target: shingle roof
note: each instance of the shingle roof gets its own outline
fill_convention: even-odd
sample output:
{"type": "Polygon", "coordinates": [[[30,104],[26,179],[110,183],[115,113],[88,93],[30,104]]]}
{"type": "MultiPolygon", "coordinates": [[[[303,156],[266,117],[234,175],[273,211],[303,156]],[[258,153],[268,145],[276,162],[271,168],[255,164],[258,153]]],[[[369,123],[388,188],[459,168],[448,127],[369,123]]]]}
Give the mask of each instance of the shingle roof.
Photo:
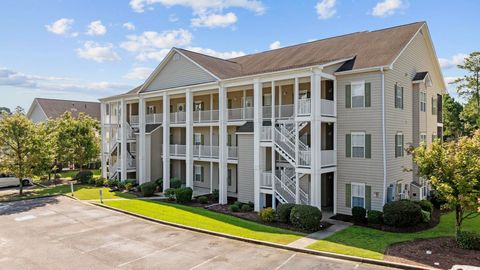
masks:
{"type": "Polygon", "coordinates": [[[64,114],[67,111],[71,112],[73,117],[78,117],[79,113],[83,112],[88,115],[95,119],[100,120],[100,103],[98,102],[77,101],[71,100],[48,99],[42,98],[36,98],[36,100],[43,110],[48,118],[57,118],[64,114]]]}
{"type": "Polygon", "coordinates": [[[424,80],[428,73],[429,72],[424,71],[426,72],[417,72],[412,80],[413,81],[420,81],[424,80]]]}
{"type": "Polygon", "coordinates": [[[176,49],[221,79],[225,79],[303,67],[318,65],[338,60],[355,58],[342,70],[348,70],[390,65],[422,26],[426,22],[418,22],[374,31],[359,32],[315,41],[282,48],[225,60],[218,58],[182,49],[176,49]]]}

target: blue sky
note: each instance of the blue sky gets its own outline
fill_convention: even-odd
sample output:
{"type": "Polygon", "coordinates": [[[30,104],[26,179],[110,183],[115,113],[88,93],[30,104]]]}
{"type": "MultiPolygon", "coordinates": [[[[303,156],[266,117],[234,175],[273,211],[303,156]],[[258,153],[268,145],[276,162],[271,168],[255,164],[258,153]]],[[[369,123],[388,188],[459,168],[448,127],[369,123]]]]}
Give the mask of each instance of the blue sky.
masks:
{"type": "Polygon", "coordinates": [[[142,83],[144,79],[159,62],[172,46],[181,47],[226,58],[358,31],[372,30],[419,21],[427,21],[444,74],[447,82],[463,73],[455,67],[464,55],[479,49],[480,39],[477,22],[480,1],[458,0],[454,2],[433,0],[264,0],[84,0],[80,1],[44,0],[4,0],[0,7],[0,106],[28,108],[35,97],[89,100],[120,93],[142,83]]]}

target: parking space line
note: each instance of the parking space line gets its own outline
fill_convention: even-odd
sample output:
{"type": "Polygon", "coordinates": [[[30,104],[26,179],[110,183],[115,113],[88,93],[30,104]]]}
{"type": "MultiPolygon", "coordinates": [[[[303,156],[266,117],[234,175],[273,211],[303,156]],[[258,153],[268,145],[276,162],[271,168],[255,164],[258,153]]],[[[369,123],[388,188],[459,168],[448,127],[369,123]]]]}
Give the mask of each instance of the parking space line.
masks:
{"type": "Polygon", "coordinates": [[[196,265],[189,269],[190,270],[196,269],[210,262],[218,257],[222,256],[221,255],[220,253],[219,255],[217,255],[201,263],[196,265]]]}
{"type": "Polygon", "coordinates": [[[164,248],[159,250],[156,250],[144,256],[131,260],[121,264],[117,265],[117,267],[122,267],[128,264],[141,260],[154,254],[158,252],[164,251],[175,247],[180,245],[183,243],[180,243],[173,245],[169,247],[164,248]]]}
{"type": "Polygon", "coordinates": [[[276,270],[280,269],[288,263],[292,258],[296,256],[297,253],[295,253],[293,254],[280,265],[274,269],[276,270]]]}
{"type": "Polygon", "coordinates": [[[99,246],[95,248],[93,248],[89,250],[83,251],[82,254],[90,253],[90,252],[104,248],[110,246],[115,245],[113,244],[117,244],[120,242],[110,242],[110,243],[99,246]]]}

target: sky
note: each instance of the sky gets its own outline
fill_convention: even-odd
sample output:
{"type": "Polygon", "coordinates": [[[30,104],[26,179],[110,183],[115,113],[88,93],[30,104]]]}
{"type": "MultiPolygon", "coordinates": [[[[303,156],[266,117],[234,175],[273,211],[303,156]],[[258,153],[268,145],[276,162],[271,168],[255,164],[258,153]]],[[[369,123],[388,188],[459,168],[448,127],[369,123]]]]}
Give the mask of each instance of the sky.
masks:
{"type": "MultiPolygon", "coordinates": [[[[324,38],[360,31],[373,30],[420,21],[427,21],[445,79],[448,83],[464,73],[456,67],[468,53],[480,50],[480,36],[478,32],[478,13],[480,1],[468,0],[447,1],[431,0],[203,0],[31,0],[3,0],[0,7],[0,107],[14,108],[18,106],[28,109],[35,97],[96,101],[100,98],[125,92],[142,83],[172,47],[180,47],[223,58],[229,58],[324,38]]],[[[449,91],[454,93],[454,86],[449,86],[449,91]]]]}

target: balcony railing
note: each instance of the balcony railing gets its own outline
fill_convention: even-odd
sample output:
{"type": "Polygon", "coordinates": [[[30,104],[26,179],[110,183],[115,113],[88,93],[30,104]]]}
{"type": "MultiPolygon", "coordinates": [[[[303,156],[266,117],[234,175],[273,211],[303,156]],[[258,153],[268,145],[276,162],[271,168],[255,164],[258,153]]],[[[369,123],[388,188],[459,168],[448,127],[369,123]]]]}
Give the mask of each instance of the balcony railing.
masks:
{"type": "Polygon", "coordinates": [[[272,127],[270,126],[261,126],[260,140],[263,141],[271,141],[272,139],[272,127]]]}
{"type": "Polygon", "coordinates": [[[169,150],[169,154],[172,156],[185,156],[186,154],[186,145],[172,144],[174,145],[170,145],[169,150]]]}
{"type": "Polygon", "coordinates": [[[260,186],[266,188],[272,188],[272,172],[270,171],[266,171],[262,173],[261,178],[260,186]]]}
{"type": "Polygon", "coordinates": [[[205,145],[194,145],[193,148],[193,155],[194,157],[207,158],[218,158],[219,156],[219,146],[205,145]]]}
{"type": "Polygon", "coordinates": [[[161,113],[156,113],[154,114],[147,114],[145,119],[145,123],[148,124],[161,124],[163,121],[163,114],[161,113]]]}
{"type": "Polygon", "coordinates": [[[331,100],[321,99],[321,113],[322,115],[331,116],[335,116],[335,102],[331,100]]]}
{"type": "Polygon", "coordinates": [[[311,113],[311,100],[309,99],[298,99],[298,115],[310,115],[311,113]]]}
{"type": "Polygon", "coordinates": [[[294,104],[287,104],[285,105],[279,105],[275,106],[276,108],[275,113],[275,117],[279,119],[289,118],[293,116],[294,114],[294,104]]]}
{"type": "Polygon", "coordinates": [[[309,150],[305,150],[307,151],[299,151],[299,165],[302,166],[310,166],[311,164],[311,151],[309,150]]]}
{"type": "Polygon", "coordinates": [[[228,149],[228,159],[230,159],[237,160],[238,158],[238,150],[236,146],[229,146],[228,149]]]}
{"type": "Polygon", "coordinates": [[[193,122],[196,123],[205,123],[214,122],[219,120],[219,111],[217,110],[210,110],[206,111],[194,111],[193,114],[193,122]]]}
{"type": "Polygon", "coordinates": [[[253,107],[243,107],[245,108],[240,108],[228,109],[228,121],[238,121],[253,120],[253,107]]]}
{"type": "Polygon", "coordinates": [[[170,113],[170,123],[173,124],[182,124],[186,122],[186,112],[172,112],[174,113],[170,113]]]}
{"type": "Polygon", "coordinates": [[[336,151],[334,150],[322,150],[321,153],[321,162],[322,166],[335,166],[336,164],[336,151]]]}
{"type": "Polygon", "coordinates": [[[139,115],[131,115],[130,118],[130,124],[133,126],[138,126],[139,124],[139,115]]]}

